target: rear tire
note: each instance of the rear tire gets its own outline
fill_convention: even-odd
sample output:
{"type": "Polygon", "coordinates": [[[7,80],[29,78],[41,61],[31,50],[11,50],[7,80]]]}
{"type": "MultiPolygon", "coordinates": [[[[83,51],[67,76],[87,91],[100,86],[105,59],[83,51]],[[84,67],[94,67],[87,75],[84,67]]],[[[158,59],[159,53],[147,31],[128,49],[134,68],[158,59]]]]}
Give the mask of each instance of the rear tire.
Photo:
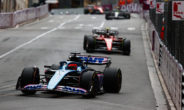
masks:
{"type": "Polygon", "coordinates": [[[88,14],[89,12],[89,10],[88,9],[84,9],[84,14],[88,14]]]}
{"type": "Polygon", "coordinates": [[[115,93],[119,93],[119,92],[121,88],[122,78],[121,70],[116,68],[106,68],[104,71],[104,76],[103,87],[105,91],[106,92],[115,93]]]}
{"type": "Polygon", "coordinates": [[[107,20],[111,20],[112,19],[108,17],[111,15],[107,14],[105,16],[106,21],[107,20]]]}
{"type": "Polygon", "coordinates": [[[88,71],[83,73],[82,74],[80,80],[80,87],[85,89],[89,92],[88,93],[87,95],[83,95],[84,97],[89,98],[95,98],[96,97],[99,85],[98,77],[96,73],[93,71],[88,71]]]}
{"type": "Polygon", "coordinates": [[[126,55],[130,55],[131,49],[131,44],[130,40],[125,39],[123,42],[123,54],[126,55]]]}
{"type": "Polygon", "coordinates": [[[126,17],[128,19],[130,19],[130,14],[127,14],[126,17]]]}
{"type": "MultiPolygon", "coordinates": [[[[21,88],[25,88],[23,87],[29,84],[39,84],[40,82],[40,80],[39,69],[34,67],[28,67],[23,69],[20,79],[21,77],[20,82],[20,84],[21,88]]],[[[36,91],[32,90],[22,90],[22,93],[26,95],[31,95],[36,93],[36,91]]]]}

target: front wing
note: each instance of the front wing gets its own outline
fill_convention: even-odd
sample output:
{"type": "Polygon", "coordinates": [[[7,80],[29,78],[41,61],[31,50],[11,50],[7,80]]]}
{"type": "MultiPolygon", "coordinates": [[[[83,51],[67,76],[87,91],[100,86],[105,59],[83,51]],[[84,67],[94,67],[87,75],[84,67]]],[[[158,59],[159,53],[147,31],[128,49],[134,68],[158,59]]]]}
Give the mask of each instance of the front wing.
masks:
{"type": "MultiPolygon", "coordinates": [[[[88,94],[87,90],[86,90],[82,88],[73,87],[67,86],[58,86],[53,90],[51,91],[56,91],[60,92],[69,93],[83,95],[87,95],[88,94]]],[[[18,88],[18,90],[22,90],[33,91],[50,91],[47,87],[47,85],[37,84],[30,84],[25,86],[23,87],[25,88],[18,88]]]]}

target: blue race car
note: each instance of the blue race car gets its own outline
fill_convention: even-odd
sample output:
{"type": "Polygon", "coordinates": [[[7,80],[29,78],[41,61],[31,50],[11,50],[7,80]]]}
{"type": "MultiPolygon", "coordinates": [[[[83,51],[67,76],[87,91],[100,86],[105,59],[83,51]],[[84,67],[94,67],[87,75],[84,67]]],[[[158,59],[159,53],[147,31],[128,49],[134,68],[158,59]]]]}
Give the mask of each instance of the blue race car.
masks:
{"type": "Polygon", "coordinates": [[[80,53],[71,53],[68,60],[66,61],[61,61],[60,64],[54,64],[50,66],[43,66],[46,68],[45,73],[44,75],[40,75],[38,67],[28,67],[24,68],[21,75],[18,79],[16,87],[17,90],[21,90],[23,94],[27,95],[31,95],[36,93],[36,91],[57,91],[65,93],[68,93],[79,94],[86,97],[90,98],[94,98],[98,93],[107,92],[115,93],[119,93],[119,92],[121,88],[122,77],[121,70],[116,68],[112,68],[110,67],[111,63],[111,61],[109,57],[94,56],[80,55],[80,53]],[[104,71],[97,71],[87,66],[90,64],[95,65],[106,65],[104,71]]]}

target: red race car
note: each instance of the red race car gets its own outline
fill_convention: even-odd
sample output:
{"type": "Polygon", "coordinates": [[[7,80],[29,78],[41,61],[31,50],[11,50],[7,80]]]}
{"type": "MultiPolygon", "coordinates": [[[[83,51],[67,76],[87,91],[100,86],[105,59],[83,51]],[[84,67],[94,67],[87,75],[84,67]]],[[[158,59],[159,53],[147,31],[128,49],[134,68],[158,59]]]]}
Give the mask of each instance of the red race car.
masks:
{"type": "Polygon", "coordinates": [[[88,13],[93,14],[104,14],[104,10],[102,6],[94,5],[88,5],[88,6],[84,8],[84,14],[90,14],[88,13]]]}
{"type": "Polygon", "coordinates": [[[131,49],[131,44],[130,40],[128,40],[125,38],[120,37],[118,36],[119,32],[115,30],[111,30],[107,28],[108,29],[93,29],[92,31],[92,35],[86,35],[84,36],[83,47],[85,51],[86,49],[86,52],[102,51],[113,52],[120,52],[124,54],[125,55],[130,55],[131,49]]]}

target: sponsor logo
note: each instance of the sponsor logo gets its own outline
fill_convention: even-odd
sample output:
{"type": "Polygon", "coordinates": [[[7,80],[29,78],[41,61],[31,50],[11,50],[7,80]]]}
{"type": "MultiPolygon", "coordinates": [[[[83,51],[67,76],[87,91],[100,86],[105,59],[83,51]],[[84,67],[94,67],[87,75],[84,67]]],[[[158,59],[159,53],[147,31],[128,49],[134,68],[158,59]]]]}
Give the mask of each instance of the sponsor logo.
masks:
{"type": "Polygon", "coordinates": [[[23,88],[29,90],[35,90],[43,88],[42,87],[42,85],[28,85],[23,88]]]}
{"type": "Polygon", "coordinates": [[[92,57],[80,56],[81,60],[82,60],[89,63],[96,63],[103,64],[105,60],[106,62],[107,60],[107,58],[99,57],[92,57]]]}
{"type": "Polygon", "coordinates": [[[71,87],[65,86],[60,87],[62,86],[58,87],[58,89],[61,89],[63,91],[70,92],[78,94],[85,94],[86,92],[86,90],[78,88],[71,87]]]}

